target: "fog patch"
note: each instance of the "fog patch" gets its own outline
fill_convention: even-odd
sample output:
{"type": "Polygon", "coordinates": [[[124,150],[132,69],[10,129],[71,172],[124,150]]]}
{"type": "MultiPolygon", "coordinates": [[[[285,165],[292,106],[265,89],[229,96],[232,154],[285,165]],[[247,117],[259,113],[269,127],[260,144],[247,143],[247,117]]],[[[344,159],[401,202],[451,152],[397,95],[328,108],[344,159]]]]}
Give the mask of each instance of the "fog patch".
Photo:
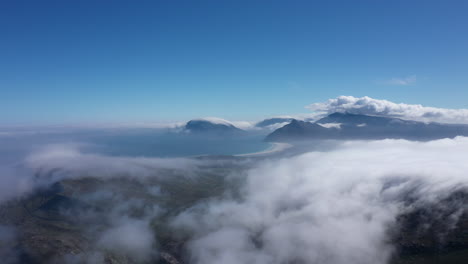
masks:
{"type": "Polygon", "coordinates": [[[122,219],[118,219],[114,225],[102,233],[97,243],[98,247],[105,250],[109,250],[116,253],[125,255],[138,262],[145,262],[151,259],[152,255],[156,255],[156,251],[153,249],[156,243],[154,234],[150,227],[148,222],[136,219],[128,219],[124,218],[122,219]]]}

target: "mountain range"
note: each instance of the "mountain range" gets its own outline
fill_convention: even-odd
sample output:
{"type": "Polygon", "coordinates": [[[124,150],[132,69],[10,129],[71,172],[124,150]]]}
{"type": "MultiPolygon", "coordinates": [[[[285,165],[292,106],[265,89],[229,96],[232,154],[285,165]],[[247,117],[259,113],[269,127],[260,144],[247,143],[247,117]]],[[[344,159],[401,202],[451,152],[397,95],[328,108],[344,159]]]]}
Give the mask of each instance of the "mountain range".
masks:
{"type": "MultiPolygon", "coordinates": [[[[266,119],[255,124],[252,131],[267,131],[281,126],[266,136],[265,140],[271,142],[285,142],[309,140],[332,139],[337,140],[341,139],[352,140],[402,139],[413,140],[429,140],[445,138],[452,138],[458,136],[468,136],[468,125],[464,124],[448,124],[432,122],[428,123],[391,117],[375,116],[359,114],[335,112],[314,122],[304,121],[288,117],[282,118],[282,117],[266,119]]],[[[197,135],[212,135],[233,136],[246,134],[248,131],[238,128],[232,123],[222,119],[214,118],[193,119],[186,123],[184,127],[184,131],[197,135]]]]}
{"type": "Polygon", "coordinates": [[[458,136],[468,136],[468,125],[460,124],[427,123],[415,121],[405,120],[397,118],[374,116],[338,112],[329,115],[315,122],[308,122],[297,120],[293,120],[288,124],[272,132],[266,137],[266,141],[277,142],[282,142],[306,140],[321,139],[387,139],[430,140],[444,138],[452,138],[458,136]]]}

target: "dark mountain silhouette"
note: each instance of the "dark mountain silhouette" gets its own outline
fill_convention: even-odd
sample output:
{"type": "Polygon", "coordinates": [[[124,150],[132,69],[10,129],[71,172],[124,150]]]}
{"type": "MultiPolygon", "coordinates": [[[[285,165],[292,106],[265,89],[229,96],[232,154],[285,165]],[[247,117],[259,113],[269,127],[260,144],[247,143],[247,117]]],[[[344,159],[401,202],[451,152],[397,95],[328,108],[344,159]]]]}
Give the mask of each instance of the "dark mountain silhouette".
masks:
{"type": "Polygon", "coordinates": [[[214,134],[218,135],[233,134],[243,134],[245,131],[236,127],[233,125],[228,123],[214,122],[208,120],[200,119],[195,120],[188,121],[185,126],[185,130],[191,133],[198,134],[214,134]]]}
{"type": "Polygon", "coordinates": [[[266,141],[279,141],[277,142],[317,139],[384,139],[388,138],[395,139],[422,140],[428,140],[444,138],[452,138],[458,136],[468,136],[468,125],[458,124],[426,123],[422,122],[405,120],[397,118],[384,117],[363,115],[347,113],[334,113],[317,121],[314,123],[294,120],[289,124],[274,131],[266,137],[266,141]]]}

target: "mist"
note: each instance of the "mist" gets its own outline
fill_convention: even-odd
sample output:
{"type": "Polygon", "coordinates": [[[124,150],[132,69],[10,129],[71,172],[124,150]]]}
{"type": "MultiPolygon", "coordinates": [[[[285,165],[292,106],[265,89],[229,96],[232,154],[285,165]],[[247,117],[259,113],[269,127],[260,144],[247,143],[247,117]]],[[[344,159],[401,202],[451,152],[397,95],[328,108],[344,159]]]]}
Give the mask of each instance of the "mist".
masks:
{"type": "MultiPolygon", "coordinates": [[[[468,169],[466,161],[467,137],[425,142],[414,142],[402,140],[356,141],[331,141],[307,151],[256,158],[154,158],[109,156],[81,151],[79,144],[53,144],[31,151],[16,170],[2,170],[2,234],[1,253],[14,263],[25,258],[38,259],[45,263],[105,263],[113,259],[117,263],[150,263],[173,258],[182,263],[389,263],[400,250],[395,233],[401,229],[401,217],[421,208],[432,208],[441,202],[445,219],[450,219],[437,239],[443,244],[445,234],[456,228],[466,208],[463,202],[449,202],[451,195],[464,191],[468,182],[465,173],[468,169]],[[42,239],[58,239],[62,243],[49,245],[46,251],[54,257],[47,257],[24,242],[32,234],[42,239]],[[49,223],[49,219],[55,219],[65,231],[51,234],[36,230],[33,225],[49,223]],[[19,203],[28,208],[29,213],[19,213],[15,203],[19,203]]],[[[431,226],[431,219],[427,219],[427,225],[431,226]]]]}
{"type": "Polygon", "coordinates": [[[395,248],[390,242],[389,229],[396,226],[396,220],[398,215],[416,206],[436,202],[445,198],[455,191],[466,187],[467,180],[465,174],[468,167],[465,162],[468,141],[465,137],[452,140],[442,140],[425,143],[391,140],[364,142],[343,142],[338,149],[327,152],[313,152],[286,159],[262,162],[248,172],[245,184],[242,188],[242,198],[238,200],[227,199],[211,201],[197,206],[180,214],[173,223],[178,228],[182,227],[193,231],[193,238],[189,244],[190,262],[199,263],[387,263],[395,248]],[[410,204],[403,198],[409,195],[415,198],[410,204]]]}

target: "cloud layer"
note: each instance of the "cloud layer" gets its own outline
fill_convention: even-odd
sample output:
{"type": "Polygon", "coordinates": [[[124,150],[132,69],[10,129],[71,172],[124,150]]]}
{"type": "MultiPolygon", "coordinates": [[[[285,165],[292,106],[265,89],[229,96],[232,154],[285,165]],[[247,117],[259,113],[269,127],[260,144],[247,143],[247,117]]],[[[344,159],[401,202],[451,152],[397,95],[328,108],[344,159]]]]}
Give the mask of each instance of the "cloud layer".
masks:
{"type": "MultiPolygon", "coordinates": [[[[36,173],[34,177],[28,178],[28,190],[61,180],[68,180],[68,188],[74,187],[72,198],[101,209],[69,213],[73,220],[86,224],[85,232],[93,237],[86,252],[65,257],[65,263],[105,263],[105,252],[111,252],[115,257],[124,256],[137,263],[155,262],[162,246],[166,246],[157,235],[165,232],[167,241],[182,239],[183,249],[177,257],[187,263],[234,263],[279,264],[283,263],[386,264],[395,250],[389,236],[389,230],[395,230],[399,215],[417,206],[440,201],[449,195],[468,186],[466,155],[468,147],[468,138],[459,137],[427,142],[414,142],[402,140],[331,142],[325,147],[316,148],[303,154],[285,157],[254,160],[229,161],[215,160],[126,158],[82,153],[77,145],[54,145],[37,150],[26,159],[25,166],[36,173]],[[403,199],[412,196],[412,203],[403,199]]],[[[15,240],[17,230],[10,226],[0,226],[0,242],[15,240]]],[[[2,179],[2,186],[12,186],[9,181],[15,182],[14,176],[2,179]]],[[[22,194],[23,189],[13,189],[7,198],[22,194]]],[[[15,258],[10,248],[6,247],[0,253],[15,258]]]]}
{"type": "Polygon", "coordinates": [[[358,114],[383,116],[403,118],[404,119],[428,122],[455,123],[459,123],[468,124],[468,109],[451,109],[428,107],[420,105],[397,103],[385,100],[374,99],[366,96],[359,98],[351,96],[340,96],[322,103],[315,103],[305,107],[313,111],[325,114],[330,114],[336,112],[348,112],[358,114]]]}
{"type": "Polygon", "coordinates": [[[465,161],[468,138],[457,138],[453,140],[442,140],[425,143],[419,143],[400,140],[390,140],[366,142],[347,142],[330,151],[317,151],[277,161],[265,161],[248,172],[239,200],[227,196],[223,200],[215,199],[206,203],[202,203],[180,214],[174,222],[175,229],[187,229],[193,231],[193,237],[188,245],[190,263],[255,263],[259,264],[274,263],[289,263],[382,264],[387,263],[394,249],[389,242],[388,231],[395,227],[396,216],[419,203],[436,202],[457,189],[467,186],[466,172],[468,167],[465,161]],[[417,199],[409,206],[401,199],[409,193],[417,199]]]}

